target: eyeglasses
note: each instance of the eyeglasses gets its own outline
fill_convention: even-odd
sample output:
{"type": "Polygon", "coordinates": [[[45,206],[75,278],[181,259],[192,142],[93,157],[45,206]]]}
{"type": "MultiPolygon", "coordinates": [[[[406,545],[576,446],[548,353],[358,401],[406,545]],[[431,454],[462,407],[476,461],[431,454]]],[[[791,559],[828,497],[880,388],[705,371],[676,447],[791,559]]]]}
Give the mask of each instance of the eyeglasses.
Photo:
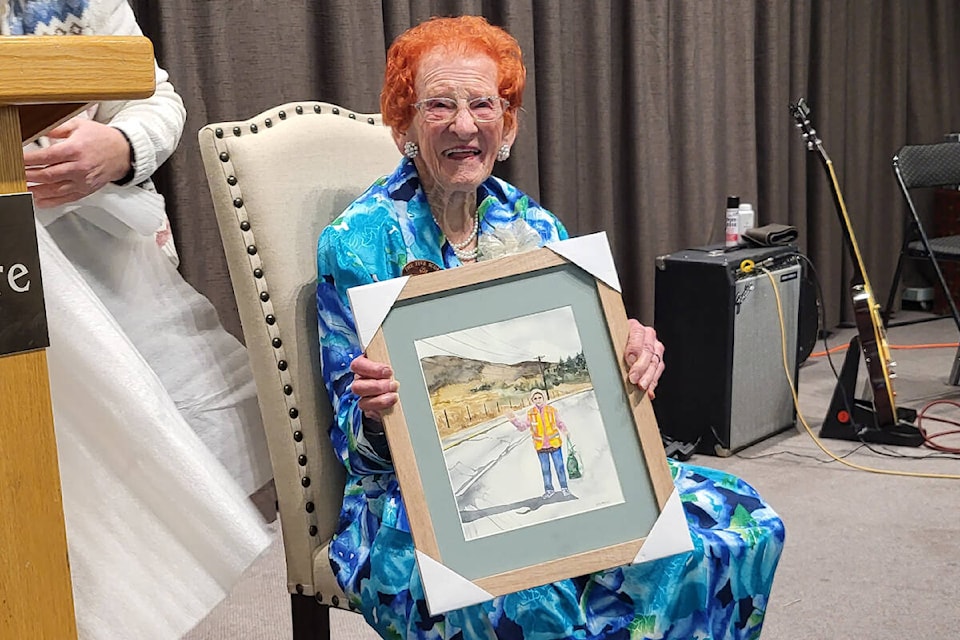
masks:
{"type": "Polygon", "coordinates": [[[468,111],[475,122],[480,123],[492,122],[501,118],[509,104],[508,100],[495,96],[484,96],[468,100],[443,97],[427,98],[413,104],[428,123],[446,124],[451,122],[458,116],[462,102],[466,104],[468,111]]]}

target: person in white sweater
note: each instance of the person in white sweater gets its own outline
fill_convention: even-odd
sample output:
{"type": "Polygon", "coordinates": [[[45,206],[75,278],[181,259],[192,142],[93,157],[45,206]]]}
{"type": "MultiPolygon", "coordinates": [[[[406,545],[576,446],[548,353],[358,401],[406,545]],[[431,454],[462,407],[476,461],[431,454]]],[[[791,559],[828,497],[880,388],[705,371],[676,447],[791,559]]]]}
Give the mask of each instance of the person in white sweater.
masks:
{"type": "MultiPolygon", "coordinates": [[[[149,178],[176,149],[186,120],[183,104],[163,69],[156,65],[156,91],[149,99],[98,103],[23,149],[27,183],[34,198],[50,339],[48,356],[69,554],[79,632],[82,639],[178,639],[210,611],[270,540],[248,496],[269,481],[271,472],[252,378],[243,346],[223,329],[212,305],[180,276],[163,201],[149,178]]],[[[4,35],[142,35],[127,0],[0,0],[0,32],[4,35]]]]}

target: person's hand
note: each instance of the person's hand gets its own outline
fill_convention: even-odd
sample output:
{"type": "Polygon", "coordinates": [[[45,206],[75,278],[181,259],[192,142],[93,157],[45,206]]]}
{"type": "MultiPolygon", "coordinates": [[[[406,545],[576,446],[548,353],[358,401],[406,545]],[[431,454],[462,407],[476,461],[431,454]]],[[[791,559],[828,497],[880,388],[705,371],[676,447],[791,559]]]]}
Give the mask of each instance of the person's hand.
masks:
{"type": "Polygon", "coordinates": [[[24,162],[28,189],[33,193],[35,205],[39,208],[48,208],[76,201],[97,191],[110,182],[122,179],[130,171],[130,146],[123,134],[116,128],[87,119],[74,118],[50,131],[46,136],[59,141],[43,149],[31,149],[24,152],[24,162]]]}
{"type": "Polygon", "coordinates": [[[354,380],[351,386],[351,391],[360,398],[359,405],[365,416],[382,422],[382,413],[392,407],[399,399],[397,392],[399,388],[399,383],[393,379],[393,371],[388,365],[370,360],[364,355],[360,355],[352,361],[350,368],[354,375],[354,380]]]}
{"type": "Polygon", "coordinates": [[[509,410],[504,414],[507,419],[511,421],[515,420],[516,416],[515,412],[511,411],[513,410],[509,410]]]}
{"type": "Polygon", "coordinates": [[[646,392],[651,399],[655,398],[655,389],[664,370],[663,356],[665,348],[663,344],[656,339],[656,331],[651,327],[646,327],[634,319],[629,319],[629,333],[624,357],[628,370],[628,380],[640,389],[646,392]]]}

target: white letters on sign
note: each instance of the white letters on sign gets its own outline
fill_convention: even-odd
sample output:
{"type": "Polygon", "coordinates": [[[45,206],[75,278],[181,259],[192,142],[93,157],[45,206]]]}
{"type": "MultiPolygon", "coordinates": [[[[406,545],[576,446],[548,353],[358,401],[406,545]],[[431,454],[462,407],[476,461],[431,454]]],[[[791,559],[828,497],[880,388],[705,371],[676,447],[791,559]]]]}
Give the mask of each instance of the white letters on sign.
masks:
{"type": "MultiPolygon", "coordinates": [[[[30,287],[29,271],[22,263],[14,263],[6,272],[6,277],[2,278],[5,269],[3,265],[0,265],[0,282],[5,279],[6,283],[13,292],[22,293],[29,291],[30,287]]],[[[3,292],[3,288],[0,286],[0,296],[3,292]]]]}

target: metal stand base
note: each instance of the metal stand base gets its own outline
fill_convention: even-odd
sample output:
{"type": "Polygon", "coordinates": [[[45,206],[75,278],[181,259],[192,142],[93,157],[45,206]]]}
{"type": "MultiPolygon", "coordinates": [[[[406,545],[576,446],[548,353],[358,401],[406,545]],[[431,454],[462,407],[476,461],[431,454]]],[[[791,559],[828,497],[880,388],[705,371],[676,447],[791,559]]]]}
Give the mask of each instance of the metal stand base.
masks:
{"type": "Polygon", "coordinates": [[[854,398],[854,391],[857,380],[861,352],[859,339],[856,335],[850,343],[832,399],[819,434],[823,438],[839,439],[862,442],[902,446],[919,446],[923,444],[924,439],[918,428],[912,424],[916,418],[916,410],[897,407],[897,420],[896,424],[878,425],[872,401],[854,398]]]}

